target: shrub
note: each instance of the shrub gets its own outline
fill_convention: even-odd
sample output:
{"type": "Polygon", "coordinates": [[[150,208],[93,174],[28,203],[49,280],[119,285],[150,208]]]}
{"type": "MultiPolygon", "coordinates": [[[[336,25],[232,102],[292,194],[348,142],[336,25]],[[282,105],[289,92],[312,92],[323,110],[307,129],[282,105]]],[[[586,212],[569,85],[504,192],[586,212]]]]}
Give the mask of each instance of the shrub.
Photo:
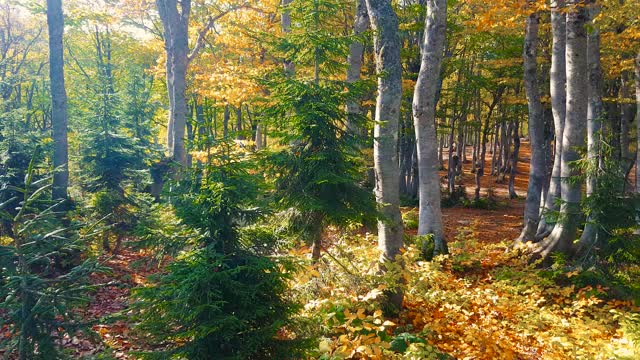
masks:
{"type": "Polygon", "coordinates": [[[169,343],[165,350],[152,354],[143,354],[144,358],[166,358],[170,356],[177,356],[196,359],[287,359],[288,345],[286,340],[275,339],[278,330],[286,324],[288,318],[297,308],[284,298],[287,291],[286,277],[272,260],[241,251],[230,255],[222,255],[209,246],[188,253],[167,267],[168,273],[155,279],[155,283],[150,287],[136,289],[133,296],[138,300],[140,325],[138,329],[158,344],[169,343]]]}
{"type": "Polygon", "coordinates": [[[84,230],[90,235],[81,235],[79,224],[64,225],[63,214],[56,212],[61,203],[49,201],[50,176],[45,176],[36,182],[35,155],[28,166],[23,187],[15,188],[22,196],[15,196],[0,205],[0,215],[9,220],[12,230],[6,245],[0,246],[0,299],[0,312],[7,316],[0,316],[0,329],[8,319],[8,330],[13,336],[0,338],[0,347],[6,350],[5,357],[25,359],[52,359],[60,357],[59,340],[64,334],[72,335],[84,326],[77,317],[76,308],[86,302],[87,291],[91,289],[87,282],[89,276],[93,271],[104,270],[92,259],[81,260],[74,256],[75,262],[66,263],[64,269],[60,265],[60,259],[70,260],[69,254],[75,254],[84,247],[93,232],[91,226],[84,230]]]}

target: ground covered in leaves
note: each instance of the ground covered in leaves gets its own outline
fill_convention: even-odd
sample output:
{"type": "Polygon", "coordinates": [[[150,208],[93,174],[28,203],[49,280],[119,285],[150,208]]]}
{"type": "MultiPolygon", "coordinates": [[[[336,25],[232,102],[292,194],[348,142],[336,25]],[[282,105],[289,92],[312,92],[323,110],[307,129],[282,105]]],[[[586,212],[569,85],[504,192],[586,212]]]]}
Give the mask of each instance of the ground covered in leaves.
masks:
{"type": "MultiPolygon", "coordinates": [[[[280,337],[316,337],[311,357],[325,359],[608,359],[640,359],[640,339],[634,339],[627,326],[640,309],[630,301],[623,301],[607,287],[584,285],[574,279],[578,272],[571,272],[560,266],[541,270],[527,263],[526,258],[517,253],[506,251],[522,226],[523,199],[507,199],[506,184],[495,184],[490,176],[484,176],[482,193],[495,196],[494,209],[474,209],[461,206],[444,209],[444,220],[451,254],[438,257],[430,262],[422,261],[414,237],[415,227],[407,220],[406,240],[408,245],[402,256],[405,269],[390,267],[390,274],[402,273],[406,295],[403,309],[398,316],[385,318],[378,302],[386,290],[394,286],[391,277],[381,278],[378,273],[378,253],[375,236],[368,233],[341,233],[332,231],[324,243],[325,251],[319,264],[310,265],[308,248],[297,248],[289,254],[298,259],[303,269],[291,280],[292,295],[303,306],[295,329],[282,329],[280,337]]],[[[133,359],[137,350],[153,350],[144,342],[144,334],[135,333],[128,314],[131,288],[144,285],[148,275],[162,270],[145,251],[124,250],[120,254],[103,258],[104,264],[112,268],[112,273],[96,276],[92,281],[99,286],[84,314],[95,332],[61,340],[74,357],[95,357],[109,359],[133,359]]],[[[525,195],[527,164],[524,160],[520,165],[516,189],[519,195],[525,195]]],[[[460,179],[471,195],[473,185],[473,175],[467,172],[460,179]]],[[[405,217],[409,220],[416,209],[404,208],[405,217]]],[[[526,161],[528,150],[525,143],[522,156],[526,161]]]]}

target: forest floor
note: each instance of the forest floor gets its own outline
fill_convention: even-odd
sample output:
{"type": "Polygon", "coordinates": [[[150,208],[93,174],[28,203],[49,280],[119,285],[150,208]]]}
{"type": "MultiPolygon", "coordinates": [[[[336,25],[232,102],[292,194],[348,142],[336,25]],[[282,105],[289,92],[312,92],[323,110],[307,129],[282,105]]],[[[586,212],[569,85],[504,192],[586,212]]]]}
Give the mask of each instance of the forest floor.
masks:
{"type": "MultiPolygon", "coordinates": [[[[430,345],[459,359],[577,359],[640,358],[640,354],[626,334],[616,314],[638,312],[632,303],[607,297],[607,288],[577,287],[569,282],[562,284],[541,276],[539,271],[505,250],[520,232],[527,184],[529,151],[528,143],[523,142],[515,185],[518,198],[508,199],[507,182],[498,185],[492,176],[482,177],[483,194],[491,188],[498,202],[496,210],[475,209],[458,206],[443,209],[446,236],[450,244],[451,258],[431,263],[416,261],[408,263],[408,269],[412,273],[403,311],[399,317],[390,322],[389,333],[393,327],[421,335],[430,345]]],[[[112,270],[112,274],[96,276],[93,280],[96,284],[109,283],[98,288],[86,310],[87,320],[95,320],[94,330],[99,339],[85,336],[62,339],[73,356],[78,358],[106,352],[111,356],[99,358],[133,359],[132,351],[150,349],[141,337],[133,331],[127,315],[131,289],[144,284],[147,277],[160,269],[144,265],[149,254],[124,248],[119,254],[103,260],[112,270]]],[[[321,350],[339,358],[385,359],[375,347],[386,347],[385,342],[363,335],[344,324],[341,329],[349,336],[329,339],[329,349],[321,350]]],[[[472,198],[475,183],[467,162],[461,182],[472,198]]],[[[375,243],[372,239],[366,245],[375,250],[375,243]]],[[[298,282],[310,280],[307,275],[298,282]]],[[[415,234],[415,230],[406,230],[410,234],[415,234]]]]}

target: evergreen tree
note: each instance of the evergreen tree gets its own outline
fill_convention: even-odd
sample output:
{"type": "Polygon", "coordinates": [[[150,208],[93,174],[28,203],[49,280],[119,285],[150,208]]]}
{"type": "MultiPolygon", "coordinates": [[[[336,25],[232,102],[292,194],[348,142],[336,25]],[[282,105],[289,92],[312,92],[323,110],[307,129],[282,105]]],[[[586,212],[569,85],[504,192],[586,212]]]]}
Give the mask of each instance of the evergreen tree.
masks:
{"type": "MultiPolygon", "coordinates": [[[[266,84],[270,91],[271,105],[266,111],[284,148],[265,153],[265,165],[275,185],[275,199],[281,209],[294,208],[298,214],[294,219],[294,225],[307,241],[313,244],[312,256],[315,261],[320,257],[322,234],[328,225],[345,225],[351,221],[363,221],[371,217],[375,207],[371,192],[361,185],[363,165],[360,159],[360,140],[356,134],[347,130],[345,104],[358,99],[358,91],[362,84],[330,80],[333,75],[344,72],[343,61],[347,56],[350,43],[354,40],[347,36],[341,36],[332,31],[333,14],[340,10],[341,2],[330,0],[294,2],[286,7],[294,22],[300,25],[274,43],[276,49],[282,50],[283,58],[290,59],[298,66],[298,74],[294,77],[283,74],[274,74],[266,84]],[[311,77],[303,75],[305,67],[313,69],[311,77]]],[[[349,118],[350,125],[361,126],[365,118],[361,115],[353,114],[349,118]]]]}

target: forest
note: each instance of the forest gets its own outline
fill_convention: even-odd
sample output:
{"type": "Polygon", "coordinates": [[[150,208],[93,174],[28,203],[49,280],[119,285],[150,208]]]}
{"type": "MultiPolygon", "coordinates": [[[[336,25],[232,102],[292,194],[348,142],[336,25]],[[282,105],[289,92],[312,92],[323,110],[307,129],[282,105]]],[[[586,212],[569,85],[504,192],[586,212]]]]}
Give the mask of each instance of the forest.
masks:
{"type": "Polygon", "coordinates": [[[105,359],[259,360],[264,359],[515,359],[640,359],[640,0],[0,0],[0,360],[105,359]]]}

